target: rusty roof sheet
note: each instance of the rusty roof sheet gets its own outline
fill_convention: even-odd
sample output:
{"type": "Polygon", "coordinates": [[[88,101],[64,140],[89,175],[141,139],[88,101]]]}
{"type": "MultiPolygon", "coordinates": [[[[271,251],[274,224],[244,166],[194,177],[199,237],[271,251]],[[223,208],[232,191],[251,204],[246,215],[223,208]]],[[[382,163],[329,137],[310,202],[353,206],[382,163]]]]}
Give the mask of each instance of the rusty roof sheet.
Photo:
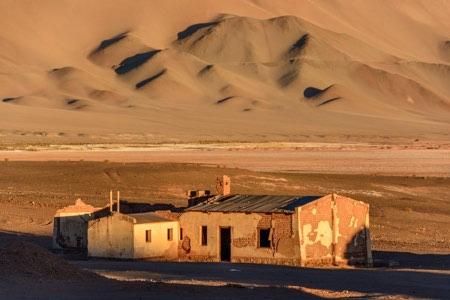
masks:
{"type": "Polygon", "coordinates": [[[146,212],[148,213],[143,213],[129,214],[125,216],[131,217],[134,221],[135,224],[156,223],[159,222],[171,222],[174,220],[167,219],[157,215],[156,214],[151,212],[146,212]]]}
{"type": "Polygon", "coordinates": [[[226,196],[221,196],[215,197],[186,209],[186,211],[218,212],[246,212],[275,213],[293,213],[296,207],[302,206],[315,200],[323,196],[291,196],[269,195],[228,195],[226,196]]]}

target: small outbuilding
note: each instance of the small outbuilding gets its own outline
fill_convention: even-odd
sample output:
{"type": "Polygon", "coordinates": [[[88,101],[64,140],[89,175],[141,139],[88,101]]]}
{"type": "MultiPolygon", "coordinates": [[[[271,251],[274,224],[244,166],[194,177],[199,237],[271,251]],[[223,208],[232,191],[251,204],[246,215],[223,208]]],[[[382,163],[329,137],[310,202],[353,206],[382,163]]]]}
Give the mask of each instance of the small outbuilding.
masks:
{"type": "Polygon", "coordinates": [[[128,259],[147,259],[175,260],[178,256],[179,224],[175,221],[161,217],[156,214],[151,212],[125,215],[117,212],[112,212],[111,214],[100,218],[89,221],[88,232],[88,256],[97,257],[128,259]]]}
{"type": "Polygon", "coordinates": [[[86,249],[88,237],[87,232],[88,221],[94,218],[95,213],[102,209],[84,203],[81,199],[77,199],[74,205],[72,205],[59,209],[54,216],[53,229],[53,241],[52,239],[53,248],[58,250],[69,249],[75,249],[82,250],[86,249]]]}

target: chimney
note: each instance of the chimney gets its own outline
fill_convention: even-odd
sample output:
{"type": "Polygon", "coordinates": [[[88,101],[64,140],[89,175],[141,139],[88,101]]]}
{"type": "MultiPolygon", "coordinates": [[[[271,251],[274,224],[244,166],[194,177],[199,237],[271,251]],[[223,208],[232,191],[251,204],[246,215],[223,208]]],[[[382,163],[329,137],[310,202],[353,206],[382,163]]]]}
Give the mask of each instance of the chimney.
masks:
{"type": "Polygon", "coordinates": [[[231,192],[231,181],[229,176],[224,175],[222,181],[222,195],[224,195],[225,196],[230,194],[231,192]]]}
{"type": "Polygon", "coordinates": [[[113,192],[114,191],[110,190],[110,200],[109,198],[110,202],[110,206],[109,204],[110,208],[110,213],[114,212],[113,211],[113,192]]]}
{"type": "Polygon", "coordinates": [[[117,212],[120,213],[120,191],[117,191],[117,212]]]}

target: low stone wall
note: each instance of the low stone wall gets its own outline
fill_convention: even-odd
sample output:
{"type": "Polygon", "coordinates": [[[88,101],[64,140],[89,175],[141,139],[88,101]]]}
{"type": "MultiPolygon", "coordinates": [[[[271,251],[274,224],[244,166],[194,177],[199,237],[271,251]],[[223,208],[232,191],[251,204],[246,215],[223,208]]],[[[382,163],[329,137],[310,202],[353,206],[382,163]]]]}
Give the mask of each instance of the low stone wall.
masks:
{"type": "Polygon", "coordinates": [[[185,256],[180,256],[179,259],[181,261],[200,262],[220,262],[220,260],[219,258],[214,256],[198,255],[183,255],[185,256]]]}
{"type": "Polygon", "coordinates": [[[263,264],[282,265],[293,266],[300,266],[300,259],[275,258],[265,258],[243,257],[233,257],[231,261],[234,263],[242,263],[263,264]]]}

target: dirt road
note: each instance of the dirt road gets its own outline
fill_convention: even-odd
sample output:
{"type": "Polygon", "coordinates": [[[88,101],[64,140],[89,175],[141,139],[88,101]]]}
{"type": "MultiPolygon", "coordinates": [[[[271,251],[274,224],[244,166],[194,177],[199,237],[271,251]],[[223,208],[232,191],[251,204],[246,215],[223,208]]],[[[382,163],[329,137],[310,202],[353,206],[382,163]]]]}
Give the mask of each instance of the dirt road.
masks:
{"type": "MultiPolygon", "coordinates": [[[[178,263],[98,261],[77,261],[76,265],[98,273],[111,278],[126,281],[132,280],[184,284],[192,284],[208,286],[228,285],[237,284],[247,288],[256,287],[270,287],[298,289],[305,288],[316,290],[325,290],[339,292],[337,296],[344,297],[343,291],[347,291],[347,297],[356,292],[359,297],[402,296],[418,298],[446,298],[450,293],[450,271],[437,271],[405,269],[317,269],[245,264],[213,263],[206,264],[186,263],[178,263]]],[[[446,263],[450,263],[450,258],[446,258],[446,263]]]]}

